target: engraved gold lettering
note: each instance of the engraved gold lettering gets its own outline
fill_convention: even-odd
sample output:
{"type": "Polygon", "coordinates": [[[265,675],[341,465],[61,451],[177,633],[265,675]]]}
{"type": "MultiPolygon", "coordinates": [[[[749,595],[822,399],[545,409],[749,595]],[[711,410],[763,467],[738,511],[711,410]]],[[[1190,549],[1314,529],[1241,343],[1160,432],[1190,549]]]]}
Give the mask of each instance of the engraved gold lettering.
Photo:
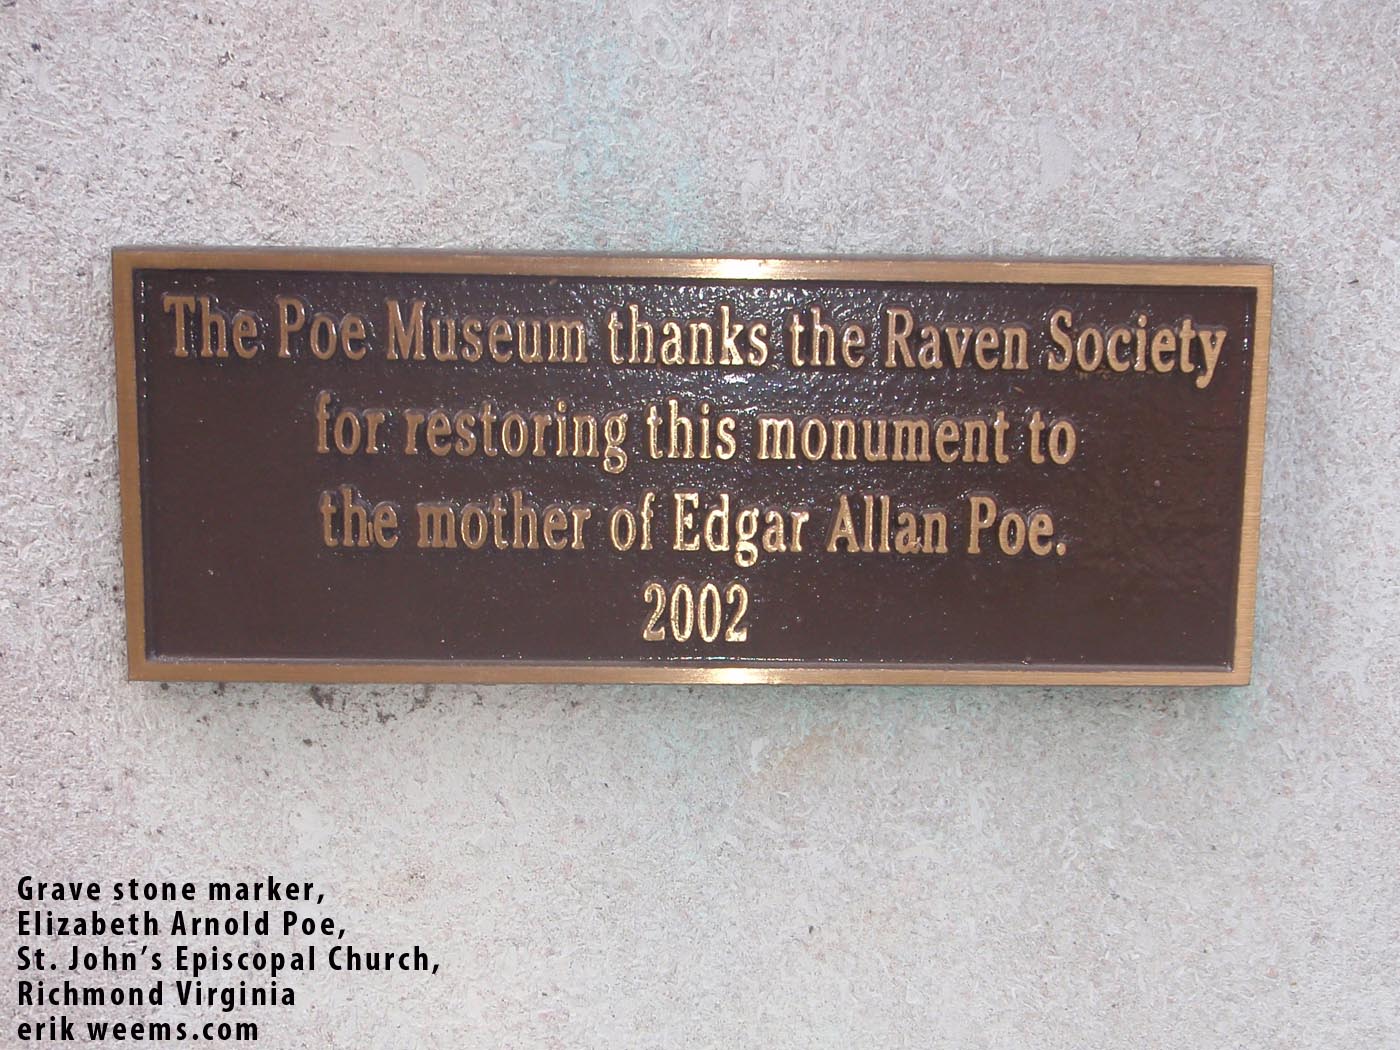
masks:
{"type": "Polygon", "coordinates": [[[336,491],[322,491],[318,501],[323,546],[334,549],[393,549],[397,544],[398,515],[396,506],[386,501],[371,506],[349,485],[340,485],[336,491]]]}
{"type": "Polygon", "coordinates": [[[417,547],[421,549],[456,549],[459,545],[474,552],[489,544],[496,550],[533,551],[544,549],[555,551],[586,549],[585,528],[594,511],[586,503],[548,504],[541,509],[518,487],[506,493],[495,492],[484,502],[468,501],[459,507],[449,502],[424,501],[417,504],[417,547]]]}
{"type": "Polygon", "coordinates": [[[278,332],[279,342],[278,357],[284,359],[292,357],[290,342],[291,335],[302,330],[306,323],[306,306],[299,298],[288,296],[279,296],[276,300],[278,319],[278,332]]]}
{"type": "Polygon", "coordinates": [[[189,356],[186,338],[186,323],[195,306],[195,297],[190,295],[177,295],[167,292],[162,297],[162,305],[164,313],[174,313],[174,346],[173,353],[175,357],[183,358],[189,356]]]}
{"type": "Polygon", "coordinates": [[[701,581],[698,585],[684,579],[668,585],[656,580],[648,580],[643,588],[642,599],[648,610],[641,637],[648,642],[671,641],[682,644],[694,641],[703,644],[712,644],[722,639],[727,643],[742,643],[748,640],[748,627],[743,625],[750,601],[747,587],[739,581],[731,581],[722,589],[714,580],[701,581]]]}
{"type": "Polygon", "coordinates": [[[213,307],[208,296],[199,296],[201,347],[198,355],[203,358],[217,357],[224,358],[228,357],[227,336],[227,322],[222,313],[213,307]]]}
{"type": "Polygon", "coordinates": [[[425,360],[424,341],[424,301],[416,298],[411,304],[409,320],[405,324],[399,300],[389,298],[386,303],[388,337],[387,360],[425,360]]]}
{"type": "Polygon", "coordinates": [[[909,349],[908,340],[914,329],[914,321],[912,312],[906,308],[887,307],[885,311],[885,348],[884,367],[891,369],[897,367],[914,368],[914,360],[909,349]],[[896,354],[899,355],[899,364],[896,363],[896,354]]]}
{"type": "Polygon", "coordinates": [[[233,317],[230,334],[231,345],[236,355],[245,360],[253,359],[261,348],[257,341],[258,331],[256,319],[248,311],[239,310],[233,317]]]}
{"type": "Polygon", "coordinates": [[[1220,357],[1226,334],[1226,328],[1207,328],[1199,329],[1199,339],[1202,355],[1202,371],[1194,381],[1197,389],[1206,389],[1212,380],[1220,357]]]}
{"type": "Polygon", "coordinates": [[[1050,317],[1050,337],[1055,346],[1064,355],[1057,357],[1053,349],[1048,353],[1046,364],[1051,371],[1066,371],[1073,361],[1074,344],[1068,333],[1068,327],[1073,321],[1071,311],[1064,309],[1060,309],[1053,312],[1050,317]]]}

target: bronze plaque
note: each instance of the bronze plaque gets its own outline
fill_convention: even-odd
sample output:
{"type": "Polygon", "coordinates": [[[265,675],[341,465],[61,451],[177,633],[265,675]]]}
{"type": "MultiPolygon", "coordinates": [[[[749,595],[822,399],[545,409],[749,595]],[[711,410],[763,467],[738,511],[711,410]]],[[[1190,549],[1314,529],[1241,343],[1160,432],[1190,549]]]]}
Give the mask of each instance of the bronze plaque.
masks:
{"type": "Polygon", "coordinates": [[[1249,680],[1272,271],[1266,265],[491,256],[408,252],[118,249],[113,258],[130,675],[135,678],[212,680],[1227,684],[1249,680]]]}

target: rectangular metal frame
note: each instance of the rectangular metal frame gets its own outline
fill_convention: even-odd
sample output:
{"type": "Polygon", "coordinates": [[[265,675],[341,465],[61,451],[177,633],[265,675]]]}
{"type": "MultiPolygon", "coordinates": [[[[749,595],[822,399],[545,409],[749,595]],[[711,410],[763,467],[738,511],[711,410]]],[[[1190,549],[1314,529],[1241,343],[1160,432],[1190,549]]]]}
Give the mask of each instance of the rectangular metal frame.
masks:
{"type": "Polygon", "coordinates": [[[131,248],[114,248],[112,259],[128,665],[132,680],[191,681],[574,683],[969,685],[1240,685],[1250,681],[1252,654],[1272,293],[1272,267],[1266,264],[1222,262],[1000,261],[897,259],[816,259],[490,254],[364,249],[131,248]],[[1055,284],[1246,287],[1257,291],[1235,624],[1233,666],[1219,669],[1164,669],[1147,667],[965,666],[735,662],[719,666],[635,662],[299,661],[153,659],[147,654],[133,272],[150,269],[297,270],[746,281],[788,280],[984,284],[1055,284]]]}

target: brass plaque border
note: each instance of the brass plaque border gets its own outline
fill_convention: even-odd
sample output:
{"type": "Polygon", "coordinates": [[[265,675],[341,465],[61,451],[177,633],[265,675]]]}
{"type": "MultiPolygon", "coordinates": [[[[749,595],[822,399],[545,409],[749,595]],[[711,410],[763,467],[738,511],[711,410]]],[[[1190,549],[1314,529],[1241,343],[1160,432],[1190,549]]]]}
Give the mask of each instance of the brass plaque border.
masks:
{"type": "Polygon", "coordinates": [[[1251,679],[1273,274],[1269,264],[1232,262],[1008,261],[903,258],[740,258],[653,256],[528,255],[365,249],[199,248],[119,247],[112,252],[119,460],[129,680],[140,681],[261,681],[351,683],[505,683],[718,684],[1176,686],[1243,685],[1251,679]],[[582,277],[715,279],[733,281],[806,280],[810,281],[1191,286],[1254,288],[1256,300],[1233,659],[1230,668],[1178,669],[1124,666],[1063,668],[1055,665],[977,666],[736,662],[715,666],[610,661],[584,662],[448,661],[443,662],[200,660],[152,658],[147,654],[133,272],[148,269],[303,270],[582,277]]]}

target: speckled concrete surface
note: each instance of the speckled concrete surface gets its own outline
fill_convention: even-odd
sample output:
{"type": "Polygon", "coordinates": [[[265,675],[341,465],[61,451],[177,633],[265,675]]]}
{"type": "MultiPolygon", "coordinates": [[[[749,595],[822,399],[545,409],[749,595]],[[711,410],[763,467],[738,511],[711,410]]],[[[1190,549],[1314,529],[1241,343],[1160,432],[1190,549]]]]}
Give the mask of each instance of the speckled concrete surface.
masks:
{"type": "Polygon", "coordinates": [[[1239,1047],[1381,1046],[1400,1043],[1400,749],[1397,745],[1400,337],[1400,14],[1393,3],[966,3],[935,11],[899,3],[395,4],[358,21],[335,3],[6,3],[0,6],[0,511],[0,722],[4,727],[0,868],[9,901],[17,874],[177,876],[277,872],[317,879],[359,940],[423,942],[443,964],[435,979],[299,983],[296,1009],[258,1014],[272,1046],[1239,1047]],[[738,253],[1245,256],[1278,264],[1255,683],[1235,690],[438,688],[129,685],[124,681],[108,249],[127,241],[738,253]]]}

